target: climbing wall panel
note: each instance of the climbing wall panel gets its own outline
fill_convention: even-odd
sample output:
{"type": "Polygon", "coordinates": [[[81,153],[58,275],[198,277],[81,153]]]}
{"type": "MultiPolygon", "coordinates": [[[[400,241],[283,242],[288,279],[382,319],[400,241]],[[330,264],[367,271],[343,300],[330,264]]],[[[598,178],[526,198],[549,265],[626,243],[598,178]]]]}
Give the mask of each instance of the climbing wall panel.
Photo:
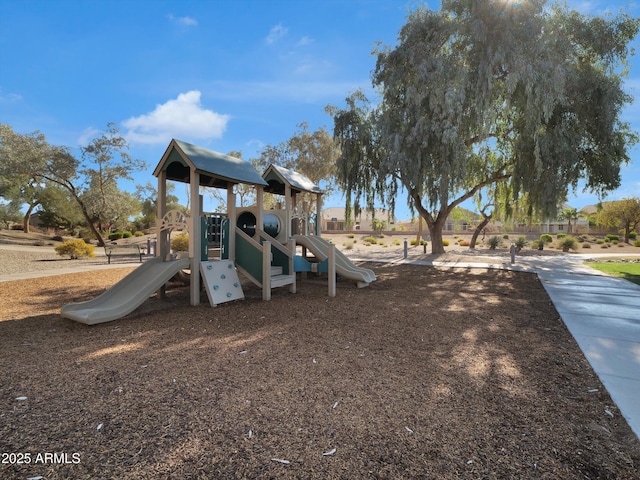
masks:
{"type": "Polygon", "coordinates": [[[222,303],[234,300],[244,299],[244,295],[233,260],[221,260],[219,261],[204,261],[200,263],[200,269],[211,306],[215,306],[222,303]]]}

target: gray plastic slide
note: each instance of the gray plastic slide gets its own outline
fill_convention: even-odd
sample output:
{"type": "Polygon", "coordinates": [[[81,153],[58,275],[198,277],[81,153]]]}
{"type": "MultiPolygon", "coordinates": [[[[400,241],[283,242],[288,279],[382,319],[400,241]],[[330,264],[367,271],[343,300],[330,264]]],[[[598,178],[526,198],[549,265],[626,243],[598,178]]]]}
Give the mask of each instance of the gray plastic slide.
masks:
{"type": "Polygon", "coordinates": [[[122,317],[133,311],[166,283],[177,273],[190,266],[190,259],[186,258],[164,262],[159,258],[154,258],[137,267],[136,269],[98,297],[88,301],[65,305],[61,311],[61,315],[66,318],[90,325],[111,321],[122,317]]]}
{"type": "MultiPolygon", "coordinates": [[[[363,287],[376,280],[375,273],[369,269],[358,267],[351,262],[349,258],[336,248],[336,272],[344,277],[357,282],[359,287],[363,287]]],[[[313,253],[313,255],[321,261],[324,261],[328,256],[328,251],[330,243],[320,237],[314,236],[308,236],[296,235],[295,238],[296,243],[303,246],[313,253]]]]}

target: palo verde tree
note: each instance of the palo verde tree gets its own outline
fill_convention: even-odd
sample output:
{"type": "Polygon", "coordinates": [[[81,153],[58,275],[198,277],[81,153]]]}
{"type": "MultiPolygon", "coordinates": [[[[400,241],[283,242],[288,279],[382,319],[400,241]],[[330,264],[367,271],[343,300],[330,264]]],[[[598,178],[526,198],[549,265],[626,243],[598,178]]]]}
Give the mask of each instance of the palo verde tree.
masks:
{"type": "Polygon", "coordinates": [[[626,198],[619,201],[606,202],[602,204],[602,208],[598,213],[597,217],[600,224],[621,229],[624,233],[624,242],[629,244],[630,234],[633,230],[637,232],[638,225],[640,225],[640,198],[626,198]]]}
{"type": "Polygon", "coordinates": [[[620,186],[620,165],[628,161],[628,146],[637,139],[620,117],[623,107],[633,99],[622,90],[630,42],[638,33],[638,20],[623,14],[606,18],[585,16],[561,6],[549,6],[542,0],[516,2],[504,0],[443,0],[440,12],[421,7],[410,14],[400,33],[396,48],[379,48],[373,82],[382,98],[374,108],[360,91],[348,98],[346,109],[334,109],[334,135],[343,151],[338,162],[338,179],[350,202],[352,197],[357,210],[363,200],[369,208],[379,199],[393,207],[398,191],[406,191],[408,204],[424,218],[431,234],[433,254],[443,252],[442,231],[451,210],[494,182],[508,182],[514,200],[525,194],[530,209],[544,216],[555,216],[558,202],[583,178],[587,189],[600,194],[620,186]]]}
{"type": "Polygon", "coordinates": [[[105,132],[95,138],[86,146],[80,147],[82,161],[75,158],[68,147],[50,146],[40,132],[25,135],[17,134],[7,125],[0,125],[0,157],[3,170],[10,171],[19,178],[29,177],[38,182],[50,182],[67,190],[77,203],[90,229],[100,245],[104,245],[101,229],[103,222],[110,222],[109,213],[124,211],[120,206],[123,194],[117,188],[117,181],[122,178],[131,179],[131,173],[144,167],[144,162],[132,159],[127,152],[128,146],[126,139],[121,136],[116,125],[109,123],[105,132]]]}

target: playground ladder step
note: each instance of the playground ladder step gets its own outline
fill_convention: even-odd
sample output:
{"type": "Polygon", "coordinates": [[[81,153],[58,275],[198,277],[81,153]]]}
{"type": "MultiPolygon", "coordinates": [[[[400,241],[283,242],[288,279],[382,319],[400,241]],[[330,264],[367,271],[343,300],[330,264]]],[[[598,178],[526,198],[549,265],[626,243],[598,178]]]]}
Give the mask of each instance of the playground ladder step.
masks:
{"type": "Polygon", "coordinates": [[[271,266],[270,269],[270,276],[276,276],[281,275],[283,274],[283,270],[282,266],[271,266]]]}
{"type": "Polygon", "coordinates": [[[271,277],[271,288],[275,288],[283,286],[292,284],[295,282],[296,276],[294,275],[276,275],[271,277]]]}

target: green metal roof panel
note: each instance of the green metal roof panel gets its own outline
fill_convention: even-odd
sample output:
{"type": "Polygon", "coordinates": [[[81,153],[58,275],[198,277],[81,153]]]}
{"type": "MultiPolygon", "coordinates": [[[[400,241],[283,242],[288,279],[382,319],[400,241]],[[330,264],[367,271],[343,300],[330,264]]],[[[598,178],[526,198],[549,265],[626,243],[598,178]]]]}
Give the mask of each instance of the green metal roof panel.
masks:
{"type": "Polygon", "coordinates": [[[267,181],[272,180],[277,180],[287,182],[291,188],[302,192],[319,193],[323,193],[321,188],[304,175],[287,168],[271,164],[265,172],[263,176],[267,181]]]}
{"type": "Polygon", "coordinates": [[[159,172],[165,168],[169,179],[185,182],[189,182],[189,168],[193,167],[201,176],[200,185],[226,188],[226,183],[242,183],[267,186],[267,182],[262,178],[249,162],[217,152],[212,151],[186,142],[174,139],[170,144],[161,161],[154,171],[154,175],[158,176],[159,172]]]}

